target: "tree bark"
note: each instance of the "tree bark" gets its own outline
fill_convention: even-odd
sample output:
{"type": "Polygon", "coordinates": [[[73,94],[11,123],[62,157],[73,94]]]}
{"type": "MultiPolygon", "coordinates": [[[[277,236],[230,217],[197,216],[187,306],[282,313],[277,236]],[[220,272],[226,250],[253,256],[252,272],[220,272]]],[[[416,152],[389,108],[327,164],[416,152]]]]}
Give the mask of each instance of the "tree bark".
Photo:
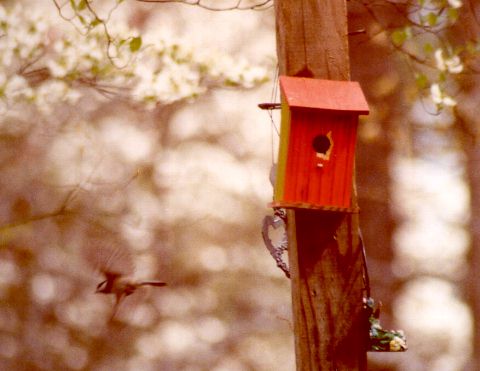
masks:
{"type": "Polygon", "coordinates": [[[476,350],[480,343],[480,286],[479,282],[480,262],[480,218],[479,214],[480,206],[480,173],[477,166],[480,162],[480,152],[479,137],[473,137],[465,146],[467,175],[470,192],[470,207],[471,211],[470,224],[471,244],[468,258],[469,264],[469,273],[465,282],[465,286],[466,296],[471,309],[473,324],[473,331],[472,348],[473,350],[469,364],[466,370],[478,370],[480,366],[480,356],[476,350]]]}
{"type": "MultiPolygon", "coordinates": [[[[358,214],[352,214],[297,209],[288,211],[289,264],[291,276],[297,370],[366,370],[366,357],[367,325],[362,311],[364,290],[362,254],[358,236],[359,219],[358,214]]],[[[348,80],[350,76],[348,49],[348,36],[345,0],[275,0],[278,60],[280,74],[336,80],[348,80]]],[[[358,205],[354,184],[352,206],[358,205]]]]}

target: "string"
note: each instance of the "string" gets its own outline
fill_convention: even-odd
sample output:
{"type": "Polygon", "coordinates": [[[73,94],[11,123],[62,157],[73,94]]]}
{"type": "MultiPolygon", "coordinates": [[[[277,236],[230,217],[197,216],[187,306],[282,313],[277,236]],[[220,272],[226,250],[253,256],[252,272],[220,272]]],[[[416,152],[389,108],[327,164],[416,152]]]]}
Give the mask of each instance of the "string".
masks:
{"type": "Polygon", "coordinates": [[[370,281],[367,264],[366,251],[361,230],[359,227],[358,231],[360,247],[362,251],[363,265],[363,278],[365,290],[368,299],[372,296],[371,295],[370,281]]]}
{"type": "MultiPolygon", "coordinates": [[[[274,143],[274,137],[273,128],[279,138],[280,134],[273,117],[273,109],[267,110],[271,123],[271,155],[272,167],[275,163],[274,160],[275,156],[274,143]]],[[[278,92],[277,88],[278,82],[279,69],[277,64],[275,72],[270,101],[272,103],[274,103],[277,97],[278,92]]]]}
{"type": "MultiPolygon", "coordinates": [[[[279,69],[278,64],[277,64],[275,72],[270,101],[270,102],[274,104],[278,94],[278,89],[279,69]]],[[[279,131],[274,121],[273,116],[273,110],[271,109],[267,111],[270,117],[272,125],[275,130],[277,134],[277,136],[281,136],[280,135],[279,131]]]]}

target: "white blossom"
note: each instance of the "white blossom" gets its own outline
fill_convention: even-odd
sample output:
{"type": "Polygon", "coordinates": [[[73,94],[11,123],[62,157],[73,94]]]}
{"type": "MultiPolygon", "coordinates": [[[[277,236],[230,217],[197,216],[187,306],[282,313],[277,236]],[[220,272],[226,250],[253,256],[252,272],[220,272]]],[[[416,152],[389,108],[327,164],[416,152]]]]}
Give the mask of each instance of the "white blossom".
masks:
{"type": "Polygon", "coordinates": [[[51,60],[46,61],[46,65],[48,68],[52,76],[57,78],[61,78],[66,76],[68,72],[66,66],[61,64],[58,60],[54,60],[50,59],[51,60]]]}
{"type": "Polygon", "coordinates": [[[436,105],[441,106],[447,106],[452,107],[456,105],[457,103],[453,98],[447,95],[443,92],[442,91],[439,84],[435,83],[431,85],[430,90],[432,100],[436,105]]]}
{"type": "Polygon", "coordinates": [[[436,84],[432,84],[430,88],[431,95],[433,102],[437,104],[441,104],[442,102],[442,93],[439,84],[434,83],[436,84]]]}
{"type": "Polygon", "coordinates": [[[436,67],[441,71],[447,71],[452,74],[456,74],[463,71],[463,65],[458,55],[453,56],[445,59],[443,55],[443,49],[435,49],[434,55],[436,63],[436,67]]]}
{"type": "Polygon", "coordinates": [[[446,65],[443,57],[443,53],[442,49],[436,49],[434,53],[434,55],[436,63],[436,67],[441,71],[445,71],[446,69],[446,65]]]}
{"type": "Polygon", "coordinates": [[[4,89],[4,94],[9,97],[13,98],[22,95],[29,87],[25,79],[19,75],[15,74],[15,75],[11,76],[7,82],[4,89]]]}
{"type": "Polygon", "coordinates": [[[453,107],[457,105],[457,102],[452,97],[448,96],[445,95],[442,101],[445,106],[453,107]]]}
{"type": "Polygon", "coordinates": [[[73,104],[78,101],[85,90],[78,89],[85,81],[94,82],[91,86],[106,86],[114,92],[121,92],[122,96],[144,104],[148,108],[177,101],[195,98],[203,93],[209,88],[223,86],[237,86],[250,88],[266,80],[266,69],[252,66],[245,60],[233,58],[222,53],[209,50],[196,50],[194,46],[172,41],[155,38],[148,44],[141,42],[142,48],[131,48],[130,41],[143,36],[138,36],[122,23],[108,24],[108,30],[111,40],[107,42],[107,36],[103,27],[96,27],[83,34],[74,29],[54,30],[54,26],[32,11],[26,11],[19,4],[11,10],[0,5],[0,27],[4,30],[0,42],[0,62],[3,68],[0,77],[0,100],[4,100],[1,107],[20,108],[26,98],[35,103],[41,111],[46,112],[52,109],[44,106],[62,103],[73,104]],[[35,76],[36,71],[48,70],[48,76],[35,76]]]}
{"type": "Polygon", "coordinates": [[[448,3],[452,8],[457,9],[463,6],[463,4],[462,0],[448,0],[448,3]]]}
{"type": "Polygon", "coordinates": [[[453,56],[445,61],[445,64],[449,72],[453,74],[461,73],[463,70],[463,65],[461,62],[460,58],[457,56],[453,56]]]}
{"type": "Polygon", "coordinates": [[[61,102],[64,98],[68,91],[68,86],[64,82],[57,80],[52,80],[46,82],[39,87],[36,92],[36,101],[39,108],[45,112],[50,112],[54,104],[61,102]]]}

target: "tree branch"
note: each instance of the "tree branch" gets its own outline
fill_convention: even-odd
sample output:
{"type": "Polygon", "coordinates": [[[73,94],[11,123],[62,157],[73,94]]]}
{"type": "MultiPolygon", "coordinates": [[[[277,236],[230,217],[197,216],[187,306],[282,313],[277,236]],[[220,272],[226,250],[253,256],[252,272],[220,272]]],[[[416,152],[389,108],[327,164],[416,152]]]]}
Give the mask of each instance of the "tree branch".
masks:
{"type": "Polygon", "coordinates": [[[4,224],[0,226],[0,233],[12,228],[16,228],[17,227],[46,219],[53,218],[64,215],[68,214],[69,212],[67,209],[69,201],[73,195],[72,195],[76,189],[68,193],[66,198],[59,207],[52,211],[38,214],[22,219],[14,221],[4,224]]]}
{"type": "Polygon", "coordinates": [[[273,0],[264,0],[257,3],[253,5],[242,6],[242,0],[237,0],[235,5],[231,6],[221,7],[218,8],[203,4],[201,0],[187,1],[189,0],[134,0],[138,2],[149,3],[181,3],[181,4],[197,6],[204,9],[212,11],[219,11],[242,10],[265,10],[273,7],[273,0]]]}

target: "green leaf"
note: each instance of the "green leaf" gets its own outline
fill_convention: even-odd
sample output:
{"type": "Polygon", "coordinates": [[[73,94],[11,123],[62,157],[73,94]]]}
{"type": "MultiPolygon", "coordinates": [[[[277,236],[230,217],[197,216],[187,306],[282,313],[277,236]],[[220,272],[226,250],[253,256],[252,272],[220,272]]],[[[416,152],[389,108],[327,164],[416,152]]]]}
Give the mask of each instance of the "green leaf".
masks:
{"type": "Polygon", "coordinates": [[[102,21],[98,18],[97,18],[93,20],[90,24],[91,27],[93,28],[102,23],[102,21]]]}
{"type": "Polygon", "coordinates": [[[458,17],[458,9],[456,8],[448,8],[447,14],[448,18],[451,23],[455,23],[457,21],[458,17]]]}
{"type": "Polygon", "coordinates": [[[77,6],[74,0],[71,0],[69,1],[72,8],[72,9],[76,10],[77,8],[77,6]]]}
{"type": "Polygon", "coordinates": [[[142,38],[139,36],[132,38],[132,39],[129,44],[129,45],[131,52],[135,52],[139,50],[142,44],[142,38]]]}
{"type": "Polygon", "coordinates": [[[437,13],[429,12],[426,17],[426,20],[429,26],[432,27],[436,25],[437,25],[438,19],[437,13]]]}
{"type": "Polygon", "coordinates": [[[423,49],[425,53],[430,54],[434,52],[434,49],[432,44],[427,42],[423,45],[423,49]]]}
{"type": "Polygon", "coordinates": [[[423,89],[430,85],[427,77],[426,75],[422,73],[418,73],[415,78],[417,87],[420,89],[423,89]]]}
{"type": "Polygon", "coordinates": [[[77,6],[77,9],[80,11],[85,9],[87,5],[87,0],[80,0],[77,6]]]}
{"type": "Polygon", "coordinates": [[[445,71],[443,71],[439,73],[438,77],[438,81],[441,82],[445,82],[447,79],[447,75],[445,71]]]}
{"type": "Polygon", "coordinates": [[[403,29],[397,29],[391,34],[391,38],[394,45],[398,47],[402,46],[404,42],[405,42],[407,38],[407,34],[405,30],[403,29]]]}

